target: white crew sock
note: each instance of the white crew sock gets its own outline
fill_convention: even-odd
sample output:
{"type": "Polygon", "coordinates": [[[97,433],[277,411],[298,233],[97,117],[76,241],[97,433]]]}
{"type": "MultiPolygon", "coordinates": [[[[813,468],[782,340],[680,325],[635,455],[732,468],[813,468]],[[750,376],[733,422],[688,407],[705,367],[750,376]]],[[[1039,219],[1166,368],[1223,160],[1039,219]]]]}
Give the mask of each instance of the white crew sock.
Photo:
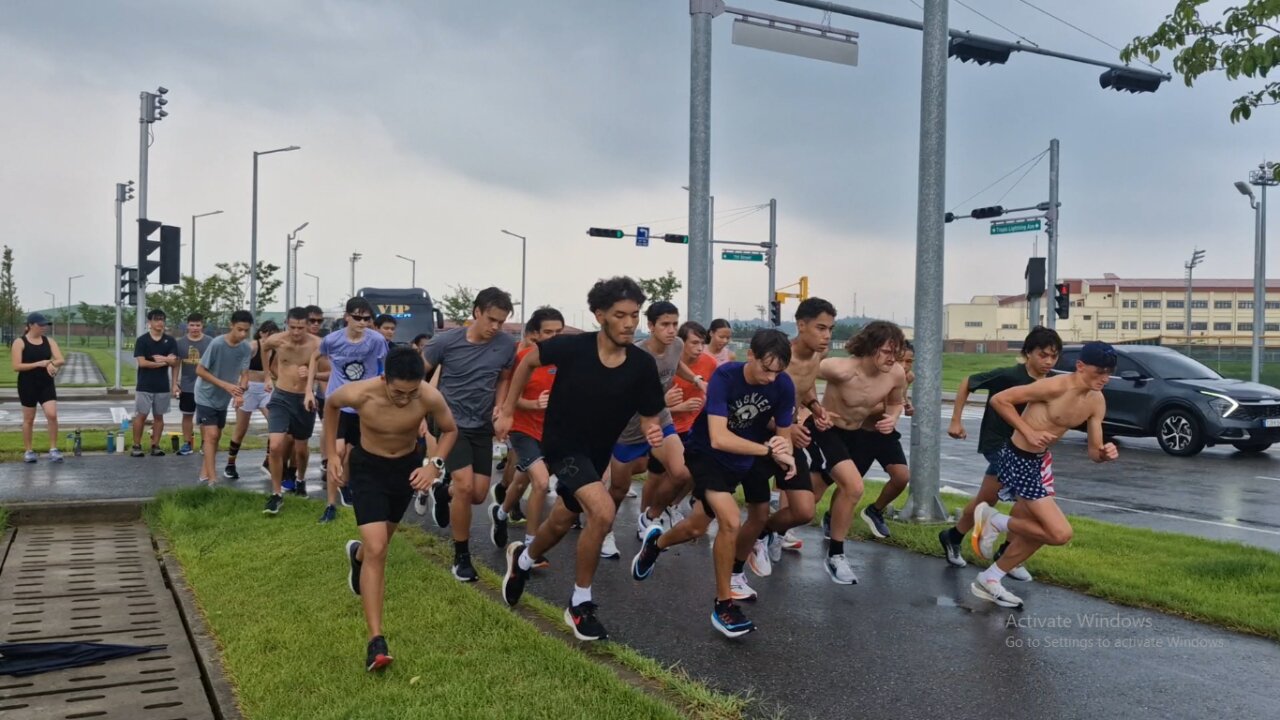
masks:
{"type": "Polygon", "coordinates": [[[591,602],[592,598],[590,587],[583,588],[575,585],[571,601],[572,606],[577,606],[587,602],[591,602]]]}
{"type": "Polygon", "coordinates": [[[990,566],[979,575],[979,580],[983,582],[993,581],[1000,582],[1006,573],[1002,570],[993,562],[990,566]]]}
{"type": "Polygon", "coordinates": [[[525,551],[527,554],[527,548],[531,545],[534,540],[534,536],[526,534],[524,538],[524,544],[527,546],[525,551]]]}
{"type": "Polygon", "coordinates": [[[521,570],[529,570],[532,568],[533,562],[528,549],[528,545],[527,543],[521,554],[517,559],[517,564],[521,570]]]}
{"type": "Polygon", "coordinates": [[[996,513],[989,520],[990,524],[999,532],[1004,533],[1008,531],[1008,524],[1011,516],[1000,513],[996,513]]]}
{"type": "Polygon", "coordinates": [[[504,521],[508,519],[508,513],[499,506],[497,510],[497,515],[499,520],[504,520],[504,521]]]}

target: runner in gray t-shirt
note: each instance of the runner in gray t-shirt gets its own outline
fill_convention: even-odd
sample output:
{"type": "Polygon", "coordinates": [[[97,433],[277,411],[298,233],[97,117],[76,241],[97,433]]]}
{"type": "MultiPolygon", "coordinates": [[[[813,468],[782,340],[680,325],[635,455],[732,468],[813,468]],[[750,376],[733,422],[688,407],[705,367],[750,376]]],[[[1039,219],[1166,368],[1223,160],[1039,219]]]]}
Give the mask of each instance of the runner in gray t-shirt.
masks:
{"type": "Polygon", "coordinates": [[[203,459],[201,480],[211,485],[216,482],[216,454],[222,431],[226,422],[228,404],[234,400],[236,408],[240,405],[247,382],[247,371],[252,351],[247,339],[253,317],[247,310],[233,312],[228,332],[212,341],[196,367],[197,377],[193,392],[196,405],[195,421],[201,426],[203,459]]]}
{"type": "MultiPolygon", "coordinates": [[[[661,486],[646,489],[646,495],[652,499],[650,507],[641,507],[638,531],[641,537],[651,523],[662,519],[668,504],[682,493],[686,485],[691,485],[692,478],[685,464],[683,442],[676,432],[669,410],[664,408],[660,416],[664,435],[663,445],[653,449],[645,439],[639,425],[639,416],[633,417],[614,447],[610,471],[613,477],[630,477],[652,466],[651,480],[662,476],[661,486]]],[[[678,309],[670,302],[661,301],[650,304],[645,313],[649,326],[650,337],[638,346],[654,356],[668,407],[678,404],[683,400],[681,390],[671,388],[677,375],[705,389],[705,383],[681,362],[683,342],[677,335],[679,323],[678,309]]],[[[614,497],[619,504],[622,498],[614,497]]],[[[606,550],[610,544],[606,539],[606,550]]]]}
{"type": "Polygon", "coordinates": [[[478,292],[473,304],[473,321],[469,326],[440,333],[429,341],[423,352],[428,375],[440,368],[438,387],[448,403],[459,430],[459,436],[446,461],[450,482],[438,480],[432,485],[431,498],[434,502],[434,519],[439,527],[451,527],[455,546],[454,575],[459,581],[470,582],[478,579],[470,560],[468,541],[471,527],[472,506],[483,503],[488,496],[492,469],[494,409],[497,397],[505,398],[511,377],[516,347],[516,339],[502,330],[514,307],[510,295],[494,286],[478,292]]]}
{"type": "Polygon", "coordinates": [[[192,454],[194,443],[194,418],[195,410],[194,387],[197,379],[196,368],[214,338],[204,334],[204,317],[197,313],[193,313],[186,318],[186,333],[176,340],[179,365],[173,368],[173,378],[174,395],[179,401],[179,406],[182,416],[182,433],[184,442],[178,454],[183,456],[192,454]]]}

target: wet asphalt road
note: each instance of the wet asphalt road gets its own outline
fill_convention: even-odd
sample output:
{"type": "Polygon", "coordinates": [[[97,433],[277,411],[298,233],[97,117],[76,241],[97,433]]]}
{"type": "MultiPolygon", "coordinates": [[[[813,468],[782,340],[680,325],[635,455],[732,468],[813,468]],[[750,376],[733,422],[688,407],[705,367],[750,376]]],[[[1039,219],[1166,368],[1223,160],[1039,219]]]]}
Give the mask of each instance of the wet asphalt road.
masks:
{"type": "MultiPolygon", "coordinates": [[[[619,514],[617,536],[623,559],[602,561],[593,590],[612,637],[661,662],[677,665],[720,690],[758,697],[754,715],[799,718],[967,718],[988,716],[1190,718],[1273,718],[1280,699],[1274,668],[1280,667],[1280,645],[1153,612],[1124,608],[1049,585],[1006,583],[1027,602],[1027,609],[1017,614],[977,600],[967,591],[976,569],[954,570],[940,560],[869,542],[851,542],[845,546],[861,582],[853,587],[832,585],[821,567],[821,541],[816,529],[803,529],[804,551],[787,555],[770,578],[750,578],[762,599],[745,607],[760,631],[732,642],[709,626],[713,588],[708,540],[664,553],[653,577],[641,584],[629,577],[629,558],[639,546],[634,534],[635,501],[628,500],[619,514]]],[[[1168,522],[1181,532],[1266,534],[1241,528],[1267,529],[1265,514],[1249,505],[1275,506],[1280,489],[1254,479],[1275,472],[1271,458],[1245,458],[1214,450],[1189,462],[1128,442],[1117,465],[1093,466],[1083,455],[1083,436],[1067,438],[1056,454],[1060,490],[1070,513],[1115,513],[1114,520],[1143,525],[1168,522]],[[1081,504],[1101,495],[1100,502],[1193,517],[1186,508],[1207,507],[1193,522],[1081,504]],[[1236,527],[1218,527],[1234,502],[1240,503],[1236,527]],[[1150,501],[1156,495],[1183,499],[1177,503],[1150,501]]],[[[0,465],[0,502],[22,498],[147,497],[158,488],[195,481],[196,458],[132,458],[97,456],[53,466],[0,465]]],[[[572,535],[550,553],[551,569],[537,573],[528,592],[561,604],[572,590],[572,535]]],[[[944,477],[952,487],[977,478],[983,469],[970,444],[948,441],[944,477]]],[[[491,545],[482,507],[473,528],[473,552],[478,561],[500,569],[502,553],[491,545]]],[[[242,453],[243,489],[261,491],[267,482],[255,469],[262,453],[242,453]]],[[[314,512],[316,508],[286,501],[285,512],[314,512]]]]}

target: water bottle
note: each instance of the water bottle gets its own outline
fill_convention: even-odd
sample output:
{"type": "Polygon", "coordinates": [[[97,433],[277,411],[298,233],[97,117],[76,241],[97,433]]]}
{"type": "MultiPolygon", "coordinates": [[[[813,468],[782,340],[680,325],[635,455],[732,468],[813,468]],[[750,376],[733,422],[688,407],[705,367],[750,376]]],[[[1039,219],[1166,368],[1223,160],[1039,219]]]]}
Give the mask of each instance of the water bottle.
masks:
{"type": "Polygon", "coordinates": [[[77,457],[82,456],[82,436],[81,431],[78,427],[74,432],[73,437],[73,455],[77,457]]]}
{"type": "Polygon", "coordinates": [[[171,437],[171,451],[175,454],[179,451],[180,445],[179,437],[176,434],[171,437]]]}
{"type": "Polygon", "coordinates": [[[107,454],[114,454],[116,450],[116,435],[114,431],[108,430],[106,434],[106,450],[107,454]]]}

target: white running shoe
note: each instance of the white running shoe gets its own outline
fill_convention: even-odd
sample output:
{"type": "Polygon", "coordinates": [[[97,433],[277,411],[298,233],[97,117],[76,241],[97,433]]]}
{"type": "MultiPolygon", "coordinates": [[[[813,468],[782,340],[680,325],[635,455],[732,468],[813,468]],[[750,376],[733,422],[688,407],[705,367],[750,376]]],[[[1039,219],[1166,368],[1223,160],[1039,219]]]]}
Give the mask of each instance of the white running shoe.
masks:
{"type": "Polygon", "coordinates": [[[735,575],[731,577],[731,596],[733,600],[756,600],[759,594],[747,584],[745,574],[741,575],[735,575]]]}
{"type": "Polygon", "coordinates": [[[1022,582],[1030,582],[1033,580],[1033,576],[1027,571],[1023,565],[1019,565],[1007,573],[1007,576],[1015,580],[1022,582]]]}
{"type": "Polygon", "coordinates": [[[788,530],[782,537],[782,549],[795,552],[799,552],[803,546],[803,540],[794,534],[792,530],[788,530]]]}
{"type": "Polygon", "coordinates": [[[782,539],[777,533],[771,532],[766,541],[770,563],[776,563],[780,562],[782,555],[783,543],[782,539]]]}
{"type": "Polygon", "coordinates": [[[994,508],[985,502],[977,506],[974,513],[974,528],[971,534],[971,543],[973,550],[980,558],[989,559],[993,557],[995,542],[1000,533],[991,522],[991,518],[999,512],[994,508]]]}
{"type": "Polygon", "coordinates": [[[855,584],[859,581],[849,565],[845,556],[841,554],[839,555],[829,556],[825,561],[824,566],[828,574],[836,584],[849,585],[855,584]]]}
{"type": "Polygon", "coordinates": [[[686,518],[685,513],[676,505],[672,505],[667,508],[664,514],[666,517],[670,527],[673,527],[686,518]]]}
{"type": "Polygon", "coordinates": [[[647,517],[645,509],[638,514],[637,523],[637,538],[642,542],[644,541],[644,537],[649,527],[652,523],[647,517]]]}
{"type": "Polygon", "coordinates": [[[420,516],[426,516],[429,510],[430,500],[430,496],[429,491],[420,491],[415,493],[413,501],[413,506],[416,513],[420,516]]]}
{"type": "Polygon", "coordinates": [[[1023,604],[1022,599],[1006,590],[998,580],[983,580],[980,574],[971,585],[971,592],[977,597],[988,601],[1002,607],[1011,608],[1020,608],[1023,604]]]}
{"type": "Polygon", "coordinates": [[[620,557],[614,534],[611,530],[605,537],[602,544],[599,557],[611,559],[616,559],[620,557]]]}
{"type": "Polygon", "coordinates": [[[760,577],[766,577],[771,575],[772,567],[767,547],[763,540],[757,539],[747,560],[747,564],[754,573],[760,577]]]}

